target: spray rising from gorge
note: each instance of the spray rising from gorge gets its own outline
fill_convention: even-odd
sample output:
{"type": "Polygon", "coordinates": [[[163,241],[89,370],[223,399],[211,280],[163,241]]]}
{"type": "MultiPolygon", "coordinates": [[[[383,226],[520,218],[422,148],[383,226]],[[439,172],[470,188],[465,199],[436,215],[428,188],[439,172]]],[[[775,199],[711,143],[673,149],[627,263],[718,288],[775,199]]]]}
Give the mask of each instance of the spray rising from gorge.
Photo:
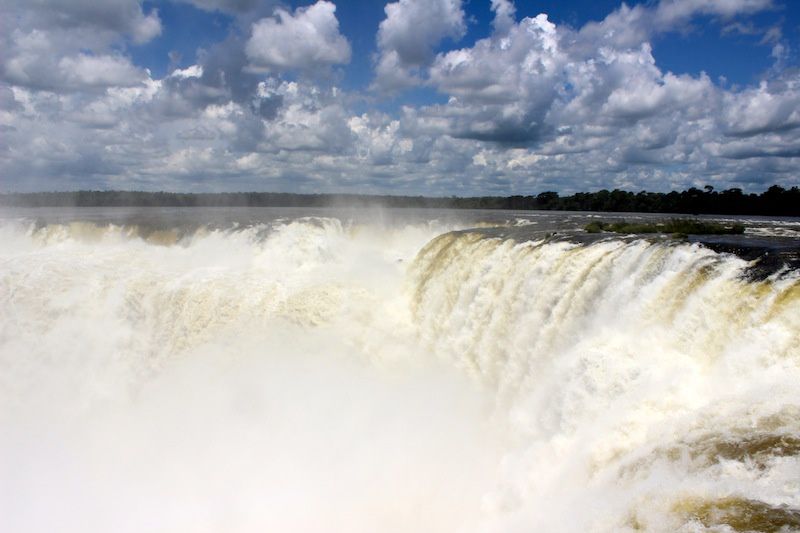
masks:
{"type": "MultiPolygon", "coordinates": [[[[121,531],[651,531],[790,530],[800,528],[800,280],[795,269],[779,269],[758,279],[748,275],[752,262],[691,242],[615,237],[581,240],[564,219],[546,228],[544,219],[462,220],[455,216],[392,218],[381,212],[357,221],[345,216],[274,216],[256,223],[179,224],[162,213],[158,221],[61,220],[36,223],[21,215],[0,224],[0,359],[1,513],[10,530],[121,531]]],[[[749,233],[794,232],[793,222],[776,229],[764,222],[749,233]]]]}

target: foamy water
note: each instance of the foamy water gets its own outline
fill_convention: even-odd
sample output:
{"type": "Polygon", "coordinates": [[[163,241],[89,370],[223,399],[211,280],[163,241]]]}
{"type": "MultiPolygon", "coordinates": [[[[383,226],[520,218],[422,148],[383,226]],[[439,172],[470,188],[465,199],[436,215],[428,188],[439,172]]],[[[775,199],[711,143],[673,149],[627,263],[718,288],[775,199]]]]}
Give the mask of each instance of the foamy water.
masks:
{"type": "MultiPolygon", "coordinates": [[[[798,530],[800,523],[800,287],[797,272],[784,272],[758,282],[745,280],[746,261],[692,244],[609,239],[587,245],[548,239],[495,238],[484,232],[450,232],[474,225],[449,219],[393,221],[294,216],[247,224],[148,227],[121,223],[61,221],[45,224],[5,220],[0,231],[0,531],[360,532],[697,531],[798,530]]],[[[538,221],[514,216],[506,225],[538,228],[538,221]]]]}

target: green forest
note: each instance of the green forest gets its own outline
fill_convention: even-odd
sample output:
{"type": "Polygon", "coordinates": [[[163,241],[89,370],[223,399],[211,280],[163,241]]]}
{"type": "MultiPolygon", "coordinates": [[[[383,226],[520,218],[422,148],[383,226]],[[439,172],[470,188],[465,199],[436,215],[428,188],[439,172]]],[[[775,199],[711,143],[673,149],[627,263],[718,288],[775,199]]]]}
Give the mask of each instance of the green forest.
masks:
{"type": "Polygon", "coordinates": [[[637,193],[620,190],[604,190],[561,196],[556,192],[548,191],[533,195],[462,197],[441,197],[341,194],[308,194],[261,192],[214,193],[190,193],[123,191],[94,191],[15,193],[0,194],[0,205],[32,207],[73,206],[208,207],[278,207],[376,206],[414,208],[545,210],[697,214],[722,214],[800,216],[800,189],[793,187],[789,189],[774,185],[760,194],[746,193],[737,188],[719,191],[710,186],[666,193],[641,191],[637,193]]]}

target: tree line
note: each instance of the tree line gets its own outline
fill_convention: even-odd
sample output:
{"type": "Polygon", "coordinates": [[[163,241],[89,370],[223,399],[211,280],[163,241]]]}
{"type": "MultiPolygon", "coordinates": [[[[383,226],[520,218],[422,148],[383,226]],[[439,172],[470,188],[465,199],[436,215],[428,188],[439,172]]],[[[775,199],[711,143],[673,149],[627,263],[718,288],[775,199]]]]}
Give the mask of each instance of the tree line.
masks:
{"type": "Polygon", "coordinates": [[[533,195],[462,197],[438,197],[348,194],[315,194],[252,192],[220,193],[188,193],[125,191],[93,191],[14,193],[0,194],[0,206],[48,207],[63,206],[88,207],[116,206],[159,207],[315,207],[340,206],[365,207],[369,206],[433,208],[590,211],[698,214],[728,214],[800,216],[800,190],[797,186],[787,189],[774,184],[761,194],[743,192],[739,187],[716,192],[712,186],[664,193],[642,191],[637,193],[615,189],[561,196],[556,192],[548,191],[533,195]]]}

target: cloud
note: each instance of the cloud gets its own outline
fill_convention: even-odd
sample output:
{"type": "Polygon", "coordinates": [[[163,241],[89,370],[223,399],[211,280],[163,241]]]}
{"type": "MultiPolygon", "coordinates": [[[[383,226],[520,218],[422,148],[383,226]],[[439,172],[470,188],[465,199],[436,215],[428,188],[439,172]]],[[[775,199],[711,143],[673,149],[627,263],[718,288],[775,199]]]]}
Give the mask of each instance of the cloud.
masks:
{"type": "Polygon", "coordinates": [[[129,59],[120,53],[117,45],[126,42],[141,44],[160,34],[162,27],[157,10],[143,11],[141,2],[132,0],[110,0],[102,2],[83,0],[33,0],[24,2],[11,0],[0,9],[5,30],[13,20],[15,28],[4,31],[0,40],[0,78],[11,84],[38,90],[65,91],[97,90],[111,86],[130,86],[142,82],[148,76],[144,70],[133,65],[129,59]]]}
{"type": "Polygon", "coordinates": [[[465,17],[460,0],[400,0],[385,6],[386,18],[380,23],[377,38],[379,53],[376,69],[375,86],[381,90],[391,91],[414,85],[419,82],[415,69],[425,66],[433,59],[434,48],[445,38],[460,39],[466,31],[465,17]]]}
{"type": "Polygon", "coordinates": [[[496,17],[504,16],[491,37],[477,41],[473,47],[439,54],[428,71],[429,83],[450,97],[448,104],[421,109],[421,120],[436,124],[452,136],[511,145],[526,145],[553,153],[596,149],[599,139],[614,139],[619,143],[629,129],[640,121],[649,120],[653,130],[672,129],[666,137],[676,139],[682,125],[710,119],[714,123],[714,111],[729,117],[723,128],[727,133],[740,135],[769,129],[793,127],[797,118],[792,111],[796,105],[796,86],[785,80],[775,96],[764,89],[728,96],[724,111],[717,102],[724,98],[707,76],[678,76],[658,69],[647,36],[653,29],[649,20],[655,18],[667,25],[697,14],[715,14],[726,16],[768,8],[772,3],[759,0],[736,0],[712,2],[672,0],[651,7],[623,5],[599,23],[590,23],[578,30],[554,25],[545,15],[524,18],[516,24],[508,16],[514,9],[508,2],[494,2],[496,17]]]}
{"type": "Polygon", "coordinates": [[[515,23],[515,17],[516,9],[514,3],[510,0],[491,0],[491,8],[495,15],[493,22],[493,27],[496,33],[501,34],[507,33],[507,32],[515,23]]]}
{"type": "MultiPolygon", "coordinates": [[[[467,26],[460,1],[400,1],[389,4],[377,35],[376,72],[371,94],[337,88],[337,77],[309,75],[347,62],[352,54],[329,1],[291,11],[278,10],[264,18],[264,4],[221,0],[191,0],[196,7],[236,15],[232,30],[225,39],[199,51],[194,61],[157,79],[125,55],[125,46],[135,46],[136,25],[114,15],[123,7],[145,18],[159,16],[139,3],[113,0],[107,6],[43,1],[13,4],[10,18],[19,23],[0,37],[0,176],[14,176],[3,186],[18,189],[126,188],[192,190],[269,190],[383,192],[418,194],[529,194],[547,190],[569,191],[617,187],[658,190],[713,184],[717,188],[778,182],[785,186],[800,183],[800,73],[780,63],[764,74],[762,84],[731,88],[715,84],[708,76],[670,73],[657,64],[653,37],[690,25],[696,16],[715,17],[730,31],[750,31],[750,21],[737,18],[771,7],[771,3],[739,0],[708,2],[668,1],[620,7],[603,20],[577,28],[556,24],[545,15],[523,16],[510,0],[492,0],[494,18],[491,34],[470,44],[439,49],[447,38],[458,40],[467,26]],[[420,84],[443,94],[442,104],[420,105],[407,101],[397,111],[385,112],[370,106],[374,91],[393,91],[420,84]],[[54,16],[41,6],[54,6],[54,16]]],[[[777,30],[769,45],[786,45],[777,30]]]]}
{"type": "Polygon", "coordinates": [[[56,43],[51,42],[48,34],[39,30],[34,30],[29,33],[15,32],[12,37],[14,43],[2,67],[2,78],[15,85],[45,90],[66,91],[88,90],[113,86],[130,86],[142,83],[147,76],[145,71],[132,65],[127,58],[116,55],[93,55],[82,53],[60,56],[62,52],[56,43]]]}
{"type": "Polygon", "coordinates": [[[261,19],[252,26],[252,34],[245,47],[245,51],[252,68],[268,71],[299,70],[308,71],[337,64],[350,62],[351,48],[346,38],[340,34],[335,12],[336,8],[333,3],[324,0],[320,0],[309,7],[296,9],[293,14],[283,9],[277,9],[273,17],[261,19]]]}
{"type": "Polygon", "coordinates": [[[261,0],[178,0],[187,3],[188,3],[200,9],[208,11],[218,11],[235,14],[245,13],[255,10],[259,5],[261,0]]]}
{"type": "Polygon", "coordinates": [[[655,10],[656,24],[660,27],[672,29],[675,25],[684,22],[699,14],[723,17],[729,19],[738,15],[755,13],[773,7],[773,0],[661,0],[655,10]]]}
{"type": "Polygon", "coordinates": [[[546,129],[545,116],[557,97],[566,58],[560,46],[556,26],[549,21],[545,14],[532,18],[524,18],[519,24],[504,28],[504,33],[479,41],[471,48],[452,51],[438,56],[429,71],[430,83],[452,97],[447,105],[435,110],[435,114],[450,121],[449,131],[453,136],[483,140],[491,140],[513,144],[533,141],[541,137],[546,129]]]}
{"type": "Polygon", "coordinates": [[[408,66],[419,66],[429,60],[434,46],[445,37],[460,38],[465,31],[464,14],[459,0],[436,0],[430,1],[400,0],[385,7],[386,19],[380,23],[378,34],[378,44],[382,50],[392,50],[396,52],[402,64],[408,66]]]}
{"type": "Polygon", "coordinates": [[[588,51],[592,46],[605,45],[612,46],[616,48],[635,47],[657,35],[683,29],[690,20],[699,15],[718,17],[727,20],[739,15],[746,15],[773,8],[773,0],[662,0],[653,6],[638,4],[630,7],[623,3],[621,7],[610,14],[600,22],[590,22],[580,29],[578,39],[588,51]]]}
{"type": "Polygon", "coordinates": [[[58,28],[65,29],[78,29],[84,32],[98,31],[102,33],[126,36],[137,43],[144,43],[159,35],[163,29],[156,9],[151,9],[147,14],[142,10],[142,0],[8,0],[8,12],[22,14],[23,24],[42,29],[58,28]]]}
{"type": "Polygon", "coordinates": [[[67,84],[77,87],[106,87],[110,86],[125,87],[139,84],[145,79],[146,75],[142,70],[135,67],[125,58],[112,56],[94,56],[83,54],[61,58],[58,63],[59,75],[63,76],[67,84]]]}
{"type": "Polygon", "coordinates": [[[788,131],[800,128],[800,74],[793,77],[787,76],[775,80],[771,83],[763,82],[756,88],[726,95],[726,103],[722,117],[722,127],[726,135],[737,137],[749,137],[763,133],[788,131]]]}
{"type": "MultiPolygon", "coordinates": [[[[253,151],[272,152],[286,151],[293,152],[303,151],[344,154],[350,150],[353,140],[353,134],[347,123],[349,115],[337,97],[337,89],[323,90],[314,86],[293,82],[271,80],[259,84],[259,98],[258,119],[261,125],[258,131],[248,131],[260,136],[255,139],[253,151]]],[[[245,128],[253,126],[244,123],[245,128]]]]}
{"type": "MultiPolygon", "coordinates": [[[[575,169],[580,169],[585,187],[592,188],[592,176],[600,177],[607,184],[653,183],[655,188],[663,188],[661,168],[670,168],[674,182],[686,185],[686,179],[706,180],[735,179],[768,167],[764,159],[796,159],[800,145],[796,108],[800,110],[797,74],[788,73],[758,88],[726,91],[714,85],[707,75],[677,75],[663,71],[657,66],[648,38],[672,25],[703,13],[727,17],[771,7],[771,2],[666,2],[650,7],[624,5],[597,24],[592,22],[577,30],[552,24],[544,14],[514,23],[507,17],[495,25],[494,34],[470,47],[438,54],[428,71],[428,83],[449,97],[447,104],[422,107],[413,112],[413,124],[429,132],[476,142],[473,163],[485,172],[517,173],[522,170],[574,180],[575,169]],[[754,136],[754,142],[735,141],[733,137],[754,136]],[[657,14],[660,22],[654,25],[650,20],[657,14]]],[[[496,17],[509,5],[495,3],[496,17]]]]}
{"type": "Polygon", "coordinates": [[[248,69],[249,62],[244,49],[246,42],[234,31],[225,40],[198,52],[197,64],[184,69],[175,70],[161,81],[153,106],[157,108],[153,113],[160,113],[172,117],[188,117],[197,115],[210,105],[222,105],[230,102],[234,102],[246,108],[258,109],[260,105],[257,87],[264,77],[248,69]]]}

